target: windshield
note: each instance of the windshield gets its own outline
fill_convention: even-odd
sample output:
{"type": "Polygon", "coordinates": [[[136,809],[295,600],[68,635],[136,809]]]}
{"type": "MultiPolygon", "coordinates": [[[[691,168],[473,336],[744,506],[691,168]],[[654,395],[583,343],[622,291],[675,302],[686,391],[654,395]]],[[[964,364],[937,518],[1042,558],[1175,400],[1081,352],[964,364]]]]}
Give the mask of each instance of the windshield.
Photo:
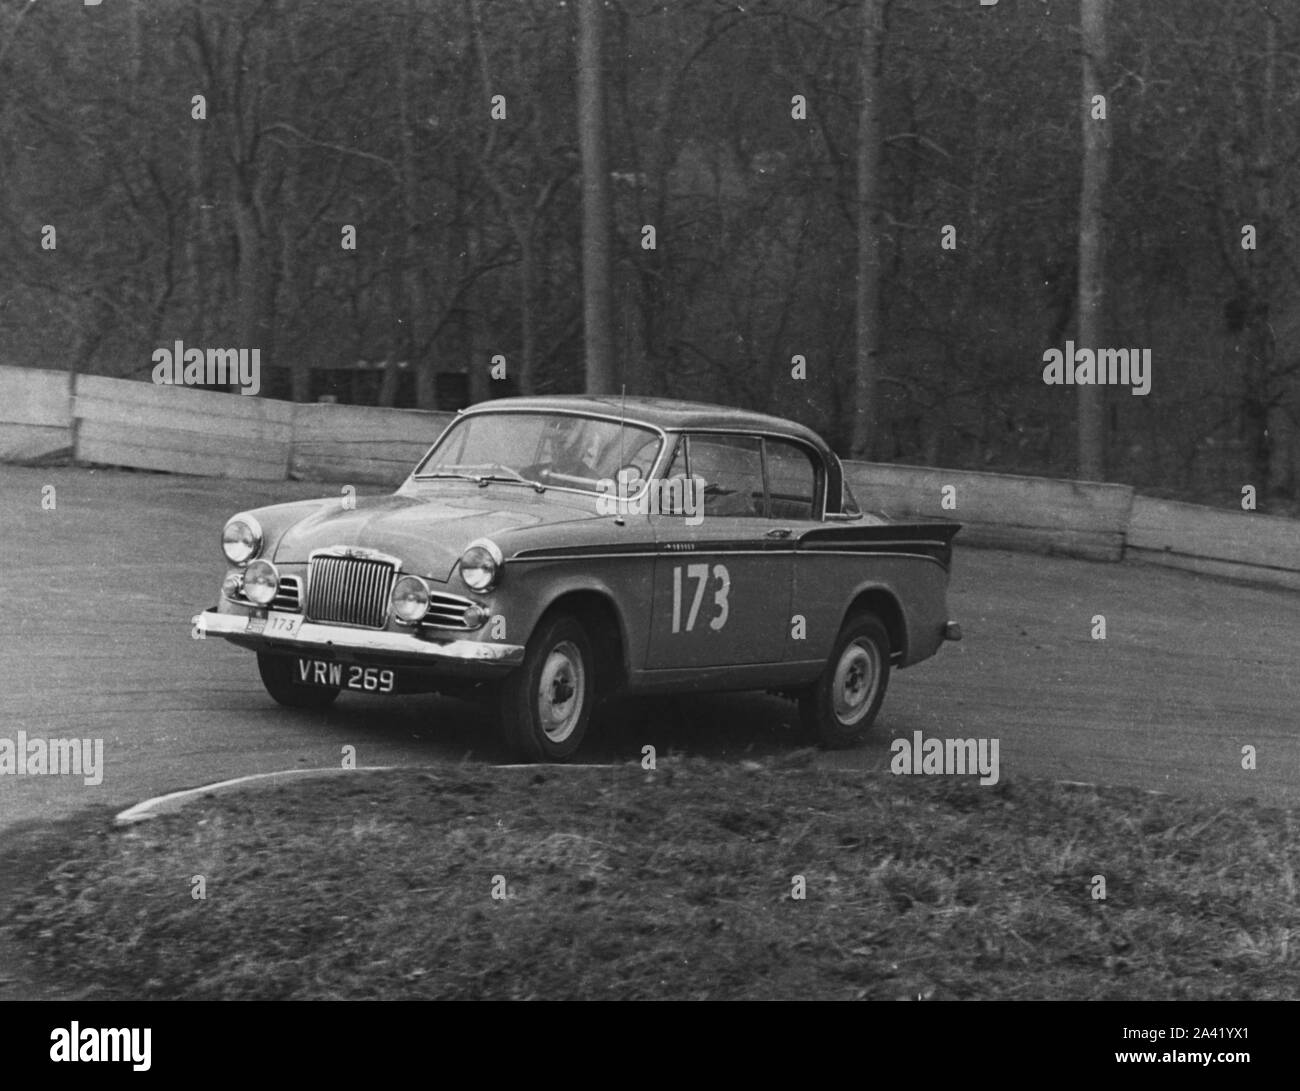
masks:
{"type": "Polygon", "coordinates": [[[462,417],[453,424],[415,474],[419,477],[462,477],[475,480],[500,479],[594,492],[604,491],[600,483],[615,481],[620,469],[628,470],[623,477],[635,481],[649,476],[662,445],[659,434],[643,426],[565,414],[533,412],[496,412],[462,417]]]}

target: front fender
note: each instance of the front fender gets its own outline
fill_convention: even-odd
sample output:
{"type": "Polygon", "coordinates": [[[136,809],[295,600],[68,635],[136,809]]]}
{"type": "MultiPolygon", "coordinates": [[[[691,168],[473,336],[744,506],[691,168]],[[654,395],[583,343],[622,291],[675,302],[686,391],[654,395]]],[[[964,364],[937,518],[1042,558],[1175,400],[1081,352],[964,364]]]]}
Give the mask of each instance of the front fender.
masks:
{"type": "Polygon", "coordinates": [[[653,569],[652,563],[618,559],[588,562],[583,569],[575,570],[574,562],[554,560],[524,561],[512,558],[505,566],[506,575],[498,591],[492,595],[490,608],[504,619],[503,638],[513,643],[527,644],[541,619],[548,611],[567,598],[580,595],[599,597],[609,609],[619,629],[625,670],[638,669],[644,665],[648,651],[648,624],[636,624],[652,597],[653,569]]]}

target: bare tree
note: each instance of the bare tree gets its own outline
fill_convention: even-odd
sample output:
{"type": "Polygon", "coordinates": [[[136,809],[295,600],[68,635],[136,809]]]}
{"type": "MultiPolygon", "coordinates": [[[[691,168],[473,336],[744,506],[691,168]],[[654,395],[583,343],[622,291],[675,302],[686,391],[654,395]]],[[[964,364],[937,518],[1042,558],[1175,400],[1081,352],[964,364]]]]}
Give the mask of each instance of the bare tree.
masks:
{"type": "MultiPolygon", "coordinates": [[[[1079,222],[1078,335],[1079,345],[1095,350],[1102,347],[1104,335],[1105,197],[1110,164],[1109,122],[1095,116],[1094,104],[1103,96],[1107,46],[1106,23],[1107,0],[1080,0],[1083,59],[1083,148],[1082,185],[1079,222]]],[[[1087,384],[1078,386],[1078,475],[1085,480],[1103,480],[1105,472],[1104,386],[1087,384]]]]}
{"type": "Polygon", "coordinates": [[[882,266],[881,198],[882,94],[881,72],[885,34],[884,18],[887,0],[864,0],[862,7],[862,35],[859,56],[860,98],[857,135],[857,232],[856,343],[850,452],[854,458],[871,458],[878,439],[877,367],[881,341],[880,287],[882,266]]]}
{"type": "Polygon", "coordinates": [[[612,325],[612,293],[609,230],[609,176],[605,148],[602,59],[602,0],[580,0],[578,7],[579,31],[579,122],[582,163],[582,268],[585,357],[585,388],[587,393],[613,393],[615,388],[612,325]]]}

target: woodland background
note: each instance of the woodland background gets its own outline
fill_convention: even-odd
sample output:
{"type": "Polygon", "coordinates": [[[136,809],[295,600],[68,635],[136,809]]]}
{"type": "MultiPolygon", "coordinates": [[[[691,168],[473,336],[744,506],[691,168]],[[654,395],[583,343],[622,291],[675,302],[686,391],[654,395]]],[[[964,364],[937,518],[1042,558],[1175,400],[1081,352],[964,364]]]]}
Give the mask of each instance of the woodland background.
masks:
{"type": "MultiPolygon", "coordinates": [[[[580,391],[585,386],[577,16],[571,0],[106,0],[0,1],[0,362],[148,380],[157,346],[260,347],[266,396],[448,408],[507,393],[580,391]],[[506,356],[509,382],[490,379],[494,355],[506,356]],[[491,96],[505,95],[506,119],[491,118],[491,96]],[[41,248],[43,226],[57,228],[57,249],[41,248]],[[356,226],[356,250],[339,244],[347,224],[356,226]],[[193,95],[206,97],[206,118],[193,119],[193,95]]],[[[853,0],[608,0],[599,12],[609,193],[612,381],[629,392],[707,400],[776,412],[812,424],[847,455],[852,442],[862,164],[875,185],[881,292],[875,324],[878,412],[865,455],[883,460],[1061,476],[1076,473],[1076,390],[1042,383],[1042,353],[1077,336],[1083,97],[1079,0],[853,0]],[[878,141],[861,157],[864,19],[877,19],[878,141]],[[940,248],[944,225],[956,227],[957,249],[940,248]],[[794,355],[807,359],[807,379],[790,378],[794,355]],[[656,249],[642,248],[642,226],[655,226],[656,249]],[[807,118],[792,117],[794,95],[806,96],[807,118]]],[[[1107,99],[1104,337],[1099,345],[1153,350],[1152,394],[1103,391],[1106,477],[1161,495],[1230,505],[1253,483],[1265,508],[1294,511],[1300,467],[1297,204],[1300,200],[1300,4],[1249,0],[1146,0],[1109,6],[1100,76],[1107,99]],[[1256,228],[1257,250],[1242,249],[1243,225],[1256,228]]]]}

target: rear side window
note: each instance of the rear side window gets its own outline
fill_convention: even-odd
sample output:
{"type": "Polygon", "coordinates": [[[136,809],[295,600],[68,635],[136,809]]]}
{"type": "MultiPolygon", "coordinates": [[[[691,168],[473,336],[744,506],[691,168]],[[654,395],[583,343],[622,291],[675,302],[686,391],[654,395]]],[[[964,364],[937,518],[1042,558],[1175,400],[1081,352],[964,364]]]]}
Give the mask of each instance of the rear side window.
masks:
{"type": "Polygon", "coordinates": [[[691,435],[687,445],[690,473],[704,482],[704,515],[761,517],[764,512],[764,489],[761,441],[752,437],[713,435],[691,435]]]}
{"type": "Polygon", "coordinates": [[[765,443],[768,479],[771,503],[770,517],[774,519],[806,520],[814,518],[816,490],[816,471],[809,453],[801,446],[781,440],[767,439],[765,443]]]}

